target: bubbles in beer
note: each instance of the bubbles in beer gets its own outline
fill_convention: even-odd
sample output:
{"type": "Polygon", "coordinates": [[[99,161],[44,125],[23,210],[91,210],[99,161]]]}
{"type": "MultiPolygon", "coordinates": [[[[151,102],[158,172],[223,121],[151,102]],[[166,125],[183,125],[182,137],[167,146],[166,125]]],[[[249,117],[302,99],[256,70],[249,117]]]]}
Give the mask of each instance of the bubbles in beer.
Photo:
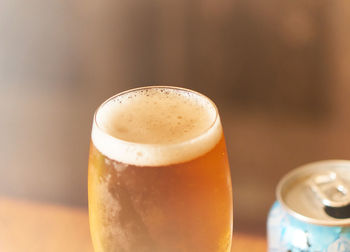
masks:
{"type": "Polygon", "coordinates": [[[102,105],[97,113],[92,135],[94,143],[99,150],[106,155],[122,162],[130,163],[140,165],[159,165],[170,164],[174,162],[184,162],[203,154],[211,149],[219,140],[221,133],[221,126],[215,106],[209,99],[199,94],[182,89],[159,87],[128,92],[112,98],[102,105]],[[104,138],[110,137],[111,146],[106,146],[105,140],[103,146],[98,144],[102,134],[104,138]]]}

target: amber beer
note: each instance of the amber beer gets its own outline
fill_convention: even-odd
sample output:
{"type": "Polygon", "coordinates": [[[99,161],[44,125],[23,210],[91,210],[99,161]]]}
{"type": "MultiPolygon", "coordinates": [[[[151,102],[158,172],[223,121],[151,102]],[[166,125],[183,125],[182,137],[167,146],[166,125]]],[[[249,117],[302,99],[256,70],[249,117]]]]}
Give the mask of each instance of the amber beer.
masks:
{"type": "Polygon", "coordinates": [[[230,252],[232,233],[232,197],[230,173],[222,127],[217,109],[213,102],[206,97],[196,92],[182,88],[153,86],[130,90],[112,97],[100,106],[94,116],[89,162],[88,184],[90,228],[95,252],[230,252]]]}

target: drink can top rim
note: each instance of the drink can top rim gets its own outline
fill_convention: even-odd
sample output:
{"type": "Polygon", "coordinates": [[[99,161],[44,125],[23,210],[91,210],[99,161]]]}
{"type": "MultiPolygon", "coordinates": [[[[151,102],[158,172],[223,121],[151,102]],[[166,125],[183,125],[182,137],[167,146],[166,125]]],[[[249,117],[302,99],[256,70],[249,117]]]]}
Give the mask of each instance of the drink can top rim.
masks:
{"type": "MultiPolygon", "coordinates": [[[[325,160],[310,163],[300,166],[286,174],[280,181],[277,186],[276,193],[277,199],[288,213],[297,219],[307,223],[325,226],[350,226],[350,218],[337,219],[329,216],[324,212],[323,203],[318,196],[317,198],[310,184],[310,180],[316,176],[314,175],[320,175],[319,177],[326,173],[332,174],[334,171],[334,174],[340,173],[340,179],[345,177],[346,185],[350,185],[350,160],[325,160]]],[[[350,203],[350,190],[345,197],[350,203]]]]}

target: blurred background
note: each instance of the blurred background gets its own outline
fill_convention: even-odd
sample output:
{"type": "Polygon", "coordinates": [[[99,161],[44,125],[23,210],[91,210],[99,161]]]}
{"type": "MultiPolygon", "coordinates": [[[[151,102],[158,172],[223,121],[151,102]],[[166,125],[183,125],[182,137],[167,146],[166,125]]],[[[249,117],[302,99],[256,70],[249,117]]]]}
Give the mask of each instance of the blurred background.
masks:
{"type": "Polygon", "coordinates": [[[283,1],[273,0],[179,0],[175,1],[145,0],[122,1],[32,0],[28,1],[1,0],[0,8],[0,196],[87,207],[87,172],[88,150],[92,118],[95,108],[107,98],[118,92],[134,87],[157,84],[181,86],[197,90],[211,97],[217,104],[221,113],[229,151],[234,193],[235,215],[235,230],[263,234],[268,211],[275,198],[276,184],[283,175],[295,167],[308,162],[333,158],[350,159],[350,69],[350,1],[304,0],[283,1]]]}

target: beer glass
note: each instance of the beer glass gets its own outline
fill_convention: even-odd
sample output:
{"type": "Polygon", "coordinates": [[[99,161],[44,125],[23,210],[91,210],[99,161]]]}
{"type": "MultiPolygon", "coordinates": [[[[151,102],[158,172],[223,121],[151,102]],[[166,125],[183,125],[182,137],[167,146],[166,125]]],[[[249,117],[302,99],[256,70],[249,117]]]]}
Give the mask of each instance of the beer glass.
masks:
{"type": "Polygon", "coordinates": [[[233,211],[232,204],[231,178],[223,132],[218,111],[214,103],[204,95],[188,89],[164,86],[151,86],[130,90],[116,95],[107,100],[99,107],[94,115],[91,138],[88,175],[89,215],[91,236],[95,252],[227,252],[231,250],[233,211]]]}

